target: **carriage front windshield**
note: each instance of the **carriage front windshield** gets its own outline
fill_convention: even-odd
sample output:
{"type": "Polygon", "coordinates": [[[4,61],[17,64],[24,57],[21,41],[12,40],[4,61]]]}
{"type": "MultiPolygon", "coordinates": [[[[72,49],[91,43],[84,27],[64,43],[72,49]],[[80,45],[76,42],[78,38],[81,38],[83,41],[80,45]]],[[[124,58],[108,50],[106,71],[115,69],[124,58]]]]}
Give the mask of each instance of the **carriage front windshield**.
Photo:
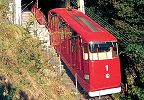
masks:
{"type": "Polygon", "coordinates": [[[89,56],[90,60],[98,60],[109,59],[113,59],[114,57],[118,57],[118,47],[116,42],[100,42],[98,43],[89,43],[89,48],[90,52],[89,56]]]}

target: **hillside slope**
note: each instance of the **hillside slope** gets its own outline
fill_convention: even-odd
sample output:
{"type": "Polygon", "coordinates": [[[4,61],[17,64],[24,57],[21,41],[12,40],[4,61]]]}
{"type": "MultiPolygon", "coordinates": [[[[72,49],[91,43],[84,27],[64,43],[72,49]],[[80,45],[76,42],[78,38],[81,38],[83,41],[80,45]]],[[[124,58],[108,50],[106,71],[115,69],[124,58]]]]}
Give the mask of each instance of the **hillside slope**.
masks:
{"type": "Polygon", "coordinates": [[[64,86],[57,73],[56,73],[51,65],[47,56],[47,52],[42,52],[40,43],[38,39],[33,37],[24,29],[19,26],[14,25],[9,23],[8,24],[2,23],[4,24],[0,24],[0,95],[1,99],[7,100],[12,99],[16,100],[18,99],[22,99],[22,98],[26,100],[28,99],[39,100],[74,100],[75,98],[71,91],[70,91],[64,86]]]}

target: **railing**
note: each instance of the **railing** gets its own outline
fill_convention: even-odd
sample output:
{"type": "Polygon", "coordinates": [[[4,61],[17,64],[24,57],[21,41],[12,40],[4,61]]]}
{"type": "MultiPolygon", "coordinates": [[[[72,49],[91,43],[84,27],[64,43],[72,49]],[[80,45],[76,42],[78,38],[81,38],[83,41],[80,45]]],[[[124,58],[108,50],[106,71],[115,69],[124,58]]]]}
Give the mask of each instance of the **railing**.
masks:
{"type": "Polygon", "coordinates": [[[40,9],[39,7],[38,9],[36,4],[34,4],[31,9],[31,11],[34,15],[34,16],[38,22],[38,23],[42,25],[46,25],[46,17],[45,16],[40,9]]]}

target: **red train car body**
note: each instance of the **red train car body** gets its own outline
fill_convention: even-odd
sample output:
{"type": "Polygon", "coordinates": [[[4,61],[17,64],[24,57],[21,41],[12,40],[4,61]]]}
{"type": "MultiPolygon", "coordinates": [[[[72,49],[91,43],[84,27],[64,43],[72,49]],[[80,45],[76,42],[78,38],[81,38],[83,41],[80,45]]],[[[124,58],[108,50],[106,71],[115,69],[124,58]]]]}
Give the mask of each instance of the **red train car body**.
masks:
{"type": "Polygon", "coordinates": [[[121,80],[120,65],[120,61],[118,55],[118,47],[117,40],[113,35],[90,18],[81,12],[77,10],[73,9],[61,8],[55,8],[57,9],[53,9],[48,12],[48,28],[50,32],[51,36],[50,34],[51,43],[55,48],[57,52],[61,57],[64,62],[65,63],[72,73],[74,76],[77,72],[77,78],[79,83],[82,87],[91,97],[110,94],[115,93],[117,93],[121,91],[121,80]]]}

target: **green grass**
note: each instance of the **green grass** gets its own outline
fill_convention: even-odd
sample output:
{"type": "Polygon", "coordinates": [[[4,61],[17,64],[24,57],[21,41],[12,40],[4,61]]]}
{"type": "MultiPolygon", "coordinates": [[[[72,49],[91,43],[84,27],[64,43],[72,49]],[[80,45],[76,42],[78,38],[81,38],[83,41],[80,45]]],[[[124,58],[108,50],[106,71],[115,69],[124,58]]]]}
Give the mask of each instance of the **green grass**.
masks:
{"type": "MultiPolygon", "coordinates": [[[[75,97],[71,94],[71,91],[70,91],[63,85],[61,81],[57,76],[58,75],[53,76],[54,73],[51,67],[52,66],[48,64],[48,60],[44,52],[41,51],[40,42],[37,38],[31,36],[30,33],[20,26],[19,26],[11,24],[2,23],[4,24],[0,24],[0,74],[4,77],[6,77],[9,81],[11,89],[11,92],[8,92],[6,96],[4,94],[4,89],[8,90],[7,86],[4,87],[6,88],[0,88],[1,96],[2,97],[7,99],[4,100],[11,100],[11,99],[15,100],[25,98],[25,99],[29,98],[33,98],[37,100],[50,100],[48,99],[57,100],[74,100],[75,97]]],[[[1,87],[4,83],[0,85],[1,87]]]]}

